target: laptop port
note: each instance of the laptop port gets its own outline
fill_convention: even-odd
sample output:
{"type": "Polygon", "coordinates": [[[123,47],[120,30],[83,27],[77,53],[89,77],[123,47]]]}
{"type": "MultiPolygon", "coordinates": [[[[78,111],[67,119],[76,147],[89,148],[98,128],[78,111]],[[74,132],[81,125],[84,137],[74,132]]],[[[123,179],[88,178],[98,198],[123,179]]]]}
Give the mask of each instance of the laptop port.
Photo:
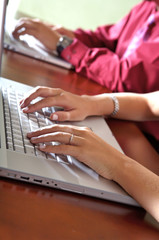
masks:
{"type": "Polygon", "coordinates": [[[41,183],[42,183],[42,180],[36,179],[34,179],[34,182],[41,183]]]}
{"type": "Polygon", "coordinates": [[[29,177],[21,176],[20,177],[21,179],[26,180],[28,181],[29,179],[29,177]]]}

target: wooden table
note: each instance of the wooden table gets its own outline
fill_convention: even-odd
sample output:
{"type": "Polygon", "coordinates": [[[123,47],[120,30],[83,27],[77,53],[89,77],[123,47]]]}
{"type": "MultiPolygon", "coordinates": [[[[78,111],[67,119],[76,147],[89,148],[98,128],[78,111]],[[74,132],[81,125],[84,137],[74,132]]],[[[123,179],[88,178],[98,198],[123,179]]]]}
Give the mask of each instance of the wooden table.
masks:
{"type": "MultiPolygon", "coordinates": [[[[159,240],[159,225],[142,209],[98,199],[58,190],[20,182],[2,178],[0,180],[0,239],[5,240],[10,240],[14,239],[23,240],[44,240],[51,239],[60,240],[70,239],[79,240],[101,240],[105,239],[112,240],[122,240],[126,239],[133,240],[137,239],[144,240],[159,240]]],[[[2,71],[2,76],[8,78],[34,86],[43,85],[53,87],[59,87],[72,92],[80,94],[86,93],[89,94],[94,94],[106,92],[106,89],[95,83],[76,74],[75,72],[67,70],[45,63],[26,57],[8,51],[4,53],[2,71]]]]}

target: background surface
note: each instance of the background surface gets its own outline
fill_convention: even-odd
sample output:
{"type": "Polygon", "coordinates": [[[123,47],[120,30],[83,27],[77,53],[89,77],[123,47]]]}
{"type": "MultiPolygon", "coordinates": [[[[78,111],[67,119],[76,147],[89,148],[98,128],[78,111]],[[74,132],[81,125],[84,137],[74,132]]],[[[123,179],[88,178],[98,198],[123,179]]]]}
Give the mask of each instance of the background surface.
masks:
{"type": "Polygon", "coordinates": [[[132,7],[142,1],[140,0],[81,0],[23,0],[10,0],[9,5],[9,12],[8,16],[12,17],[13,15],[17,18],[24,16],[28,16],[35,17],[53,24],[60,24],[71,29],[75,29],[81,27],[87,29],[95,29],[97,26],[106,24],[107,23],[114,23],[116,22],[129,12],[132,7]]]}

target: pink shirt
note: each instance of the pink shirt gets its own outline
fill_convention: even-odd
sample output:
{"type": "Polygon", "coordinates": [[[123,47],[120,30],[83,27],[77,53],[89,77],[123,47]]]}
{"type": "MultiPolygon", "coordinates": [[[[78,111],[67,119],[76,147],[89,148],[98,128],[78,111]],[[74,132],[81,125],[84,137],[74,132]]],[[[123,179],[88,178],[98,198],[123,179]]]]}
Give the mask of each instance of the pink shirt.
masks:
{"type": "MultiPolygon", "coordinates": [[[[125,91],[143,93],[159,90],[159,14],[156,3],[153,1],[143,1],[134,7],[131,12],[116,24],[112,25],[99,26],[95,31],[78,29],[74,32],[76,37],[71,45],[69,46],[63,51],[61,56],[75,66],[75,71],[91,79],[113,91],[118,92],[125,91]]],[[[149,132],[159,140],[159,124],[157,123],[146,125],[144,122],[143,126],[146,126],[145,130],[149,132]]]]}

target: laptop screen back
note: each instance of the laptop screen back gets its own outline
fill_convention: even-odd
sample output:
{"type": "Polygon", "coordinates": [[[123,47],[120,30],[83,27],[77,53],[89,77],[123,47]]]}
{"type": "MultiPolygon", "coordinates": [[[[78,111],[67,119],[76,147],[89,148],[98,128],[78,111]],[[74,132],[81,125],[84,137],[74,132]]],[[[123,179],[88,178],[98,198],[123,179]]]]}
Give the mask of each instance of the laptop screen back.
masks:
{"type": "Polygon", "coordinates": [[[0,0],[0,76],[1,74],[1,65],[2,59],[3,47],[4,31],[5,20],[6,10],[7,2],[9,1],[5,0],[0,0]]]}

